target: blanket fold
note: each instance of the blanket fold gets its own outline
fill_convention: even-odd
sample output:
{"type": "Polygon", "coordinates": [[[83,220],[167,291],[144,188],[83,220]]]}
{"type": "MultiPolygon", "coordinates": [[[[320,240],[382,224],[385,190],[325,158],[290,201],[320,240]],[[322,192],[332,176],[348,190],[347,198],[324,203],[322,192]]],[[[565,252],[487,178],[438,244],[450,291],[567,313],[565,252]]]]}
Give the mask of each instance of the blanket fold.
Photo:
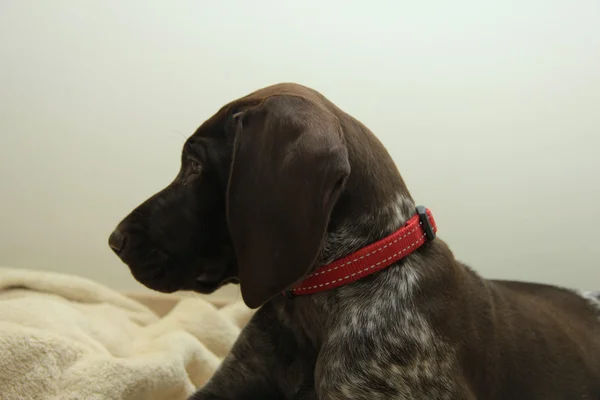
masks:
{"type": "Polygon", "coordinates": [[[199,297],[182,298],[168,314],[160,318],[144,305],[102,285],[80,277],[56,273],[6,268],[0,268],[0,400],[7,400],[167,400],[186,399],[212,375],[230,348],[252,313],[241,301],[220,308],[199,297]]]}

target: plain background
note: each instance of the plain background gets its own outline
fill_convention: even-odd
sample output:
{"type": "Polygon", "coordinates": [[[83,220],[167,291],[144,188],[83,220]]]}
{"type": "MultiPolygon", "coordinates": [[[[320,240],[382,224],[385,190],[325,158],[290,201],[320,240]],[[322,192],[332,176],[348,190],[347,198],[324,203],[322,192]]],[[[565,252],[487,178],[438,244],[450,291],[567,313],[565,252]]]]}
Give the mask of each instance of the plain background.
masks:
{"type": "Polygon", "coordinates": [[[107,246],[107,236],[122,217],[143,200],[169,183],[176,174],[183,139],[223,104],[260,87],[288,80],[313,87],[371,128],[388,148],[418,203],[431,207],[438,221],[441,234],[457,255],[485,276],[538,281],[589,289],[600,289],[600,248],[595,234],[600,221],[598,202],[600,191],[600,4],[597,0],[451,1],[322,1],[160,1],[1,0],[0,9],[0,265],[60,271],[86,276],[121,290],[143,290],[107,246]]]}

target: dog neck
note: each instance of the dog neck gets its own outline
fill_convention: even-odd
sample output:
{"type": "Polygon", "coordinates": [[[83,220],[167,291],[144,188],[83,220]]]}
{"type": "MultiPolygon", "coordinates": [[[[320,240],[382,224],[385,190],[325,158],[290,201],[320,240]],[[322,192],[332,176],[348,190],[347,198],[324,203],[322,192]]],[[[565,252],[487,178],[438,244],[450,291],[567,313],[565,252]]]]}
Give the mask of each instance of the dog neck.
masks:
{"type": "MultiPolygon", "coordinates": [[[[453,274],[453,256],[441,240],[437,239],[426,243],[417,250],[376,273],[329,290],[311,294],[288,297],[278,296],[274,303],[280,316],[296,329],[299,335],[307,335],[307,339],[317,348],[321,347],[326,339],[331,340],[331,335],[338,335],[342,332],[354,341],[377,337],[391,327],[398,335],[398,341],[403,336],[415,336],[415,340],[421,340],[423,335],[427,335],[429,327],[425,317],[417,312],[416,304],[426,304],[429,290],[443,291],[448,281],[448,276],[453,274]],[[387,316],[394,316],[391,320],[387,316]]],[[[381,230],[374,233],[386,237],[397,227],[380,223],[381,230]]],[[[353,238],[359,248],[374,242],[366,238],[353,238]]],[[[401,226],[414,215],[414,210],[412,215],[407,214],[399,225],[401,226]]],[[[346,243],[343,248],[349,248],[354,245],[346,243]]],[[[422,345],[430,345],[426,340],[422,345]]]]}
{"type": "MultiPolygon", "coordinates": [[[[389,322],[397,326],[415,315],[412,310],[422,291],[418,290],[425,280],[433,287],[443,287],[438,281],[444,278],[446,266],[452,263],[452,255],[441,240],[437,239],[378,273],[328,291],[289,299],[284,296],[277,296],[269,306],[275,306],[281,318],[301,335],[308,335],[308,340],[318,349],[323,343],[324,339],[335,332],[340,332],[336,327],[345,326],[344,330],[352,337],[360,337],[373,334],[377,324],[389,322]],[[399,317],[392,322],[380,315],[395,315],[399,317]]],[[[369,130],[357,121],[341,113],[340,122],[345,134],[352,171],[332,213],[322,249],[310,273],[325,265],[382,239],[397,231],[414,215],[416,206],[394,162],[383,146],[369,130]]],[[[422,332],[426,327],[419,326],[413,331],[422,332]]],[[[422,321],[419,317],[406,325],[422,321]]]]}
{"type": "Polygon", "coordinates": [[[369,129],[360,122],[331,105],[339,116],[339,123],[345,135],[351,171],[343,191],[332,213],[321,253],[314,267],[310,272],[337,259],[354,252],[393,233],[411,218],[415,210],[415,203],[392,158],[383,145],[369,129]]]}
{"type": "Polygon", "coordinates": [[[323,248],[317,263],[311,270],[311,272],[342,257],[355,252],[362,248],[382,239],[396,231],[408,221],[414,214],[415,204],[411,196],[404,193],[398,193],[383,206],[372,209],[368,211],[350,212],[338,223],[330,223],[331,230],[327,232],[323,248]]]}
{"type": "Polygon", "coordinates": [[[424,206],[418,206],[414,215],[402,227],[383,239],[372,243],[356,252],[347,255],[330,264],[325,265],[306,277],[302,283],[284,292],[285,296],[308,295],[334,289],[340,286],[346,285],[380,271],[413,253],[430,240],[434,240],[437,229],[433,215],[424,206]]]}

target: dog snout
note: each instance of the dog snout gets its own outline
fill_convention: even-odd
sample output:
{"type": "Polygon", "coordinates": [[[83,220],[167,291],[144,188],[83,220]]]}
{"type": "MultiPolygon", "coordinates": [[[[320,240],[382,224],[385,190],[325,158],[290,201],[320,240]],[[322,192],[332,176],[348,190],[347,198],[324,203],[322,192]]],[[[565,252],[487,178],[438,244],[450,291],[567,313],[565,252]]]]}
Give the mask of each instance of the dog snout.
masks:
{"type": "Polygon", "coordinates": [[[119,256],[124,250],[126,245],[127,239],[126,235],[123,232],[118,226],[114,231],[110,234],[108,242],[110,248],[119,256]]]}

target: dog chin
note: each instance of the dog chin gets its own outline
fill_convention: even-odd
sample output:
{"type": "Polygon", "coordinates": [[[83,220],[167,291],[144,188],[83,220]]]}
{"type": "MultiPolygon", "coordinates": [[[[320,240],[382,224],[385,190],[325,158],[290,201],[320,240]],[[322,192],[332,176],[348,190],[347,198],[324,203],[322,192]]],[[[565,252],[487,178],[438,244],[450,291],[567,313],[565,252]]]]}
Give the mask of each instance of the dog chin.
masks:
{"type": "Polygon", "coordinates": [[[203,294],[211,294],[223,286],[230,283],[239,283],[236,270],[232,264],[224,268],[218,264],[216,269],[212,264],[199,274],[198,269],[190,267],[186,268],[174,268],[174,264],[166,254],[162,254],[154,253],[157,257],[144,265],[143,269],[130,265],[129,266],[133,276],[138,282],[152,290],[164,293],[171,293],[179,291],[191,291],[203,294]]]}
{"type": "Polygon", "coordinates": [[[214,292],[224,286],[231,283],[235,284],[239,284],[239,279],[236,277],[228,277],[223,279],[212,281],[208,281],[201,278],[203,277],[198,277],[194,283],[194,287],[190,289],[198,293],[205,294],[210,294],[214,292]]]}
{"type": "Polygon", "coordinates": [[[172,280],[166,279],[141,279],[134,276],[137,281],[148,288],[155,291],[168,294],[176,292],[182,289],[180,282],[176,282],[172,280]]]}

